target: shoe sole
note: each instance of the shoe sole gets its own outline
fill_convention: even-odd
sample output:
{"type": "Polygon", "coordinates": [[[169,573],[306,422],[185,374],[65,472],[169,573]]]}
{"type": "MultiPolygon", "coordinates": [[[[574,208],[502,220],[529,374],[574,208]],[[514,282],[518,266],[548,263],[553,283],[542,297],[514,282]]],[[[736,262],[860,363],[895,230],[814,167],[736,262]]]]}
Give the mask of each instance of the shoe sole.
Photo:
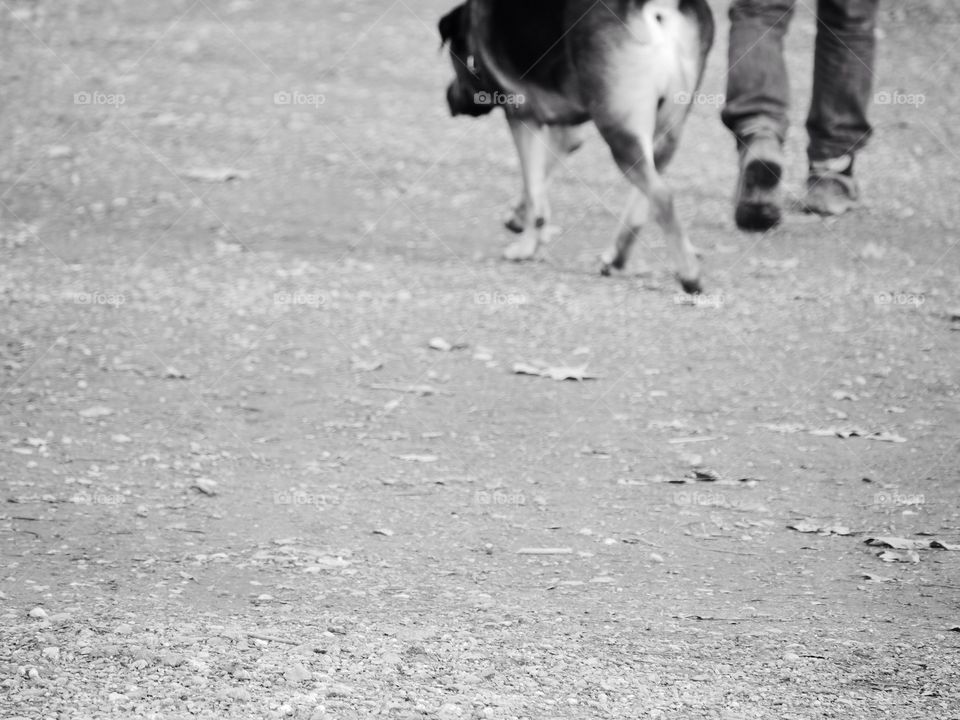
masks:
{"type": "MultiPolygon", "coordinates": [[[[735,211],[735,222],[740,229],[751,231],[767,231],[782,221],[782,208],[777,200],[772,197],[768,200],[754,201],[739,201],[735,211]]],[[[782,166],[777,162],[757,159],[752,161],[744,168],[742,181],[747,188],[772,193],[780,184],[782,177],[782,166]]]]}

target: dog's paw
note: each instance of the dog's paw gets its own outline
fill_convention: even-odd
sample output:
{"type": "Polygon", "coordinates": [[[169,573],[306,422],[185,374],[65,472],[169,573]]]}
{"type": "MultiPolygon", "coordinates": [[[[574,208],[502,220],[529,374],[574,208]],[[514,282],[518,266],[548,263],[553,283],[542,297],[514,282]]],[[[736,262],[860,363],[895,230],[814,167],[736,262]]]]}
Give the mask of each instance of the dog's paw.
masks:
{"type": "Polygon", "coordinates": [[[517,234],[523,233],[525,229],[526,205],[525,201],[520,201],[511,211],[504,222],[504,226],[510,231],[517,234]]]}
{"type": "Polygon", "coordinates": [[[535,258],[538,247],[538,242],[536,237],[525,234],[518,239],[507,246],[503,251],[502,256],[505,260],[517,262],[531,260],[535,258]]]}
{"type": "Polygon", "coordinates": [[[703,285],[700,277],[686,278],[678,274],[677,278],[680,283],[682,288],[687,295],[695,296],[703,293],[703,285]]]}
{"type": "Polygon", "coordinates": [[[625,263],[625,259],[621,253],[614,248],[603,252],[599,257],[600,265],[600,272],[602,276],[608,277],[612,275],[614,271],[618,271],[623,270],[625,263]]]}

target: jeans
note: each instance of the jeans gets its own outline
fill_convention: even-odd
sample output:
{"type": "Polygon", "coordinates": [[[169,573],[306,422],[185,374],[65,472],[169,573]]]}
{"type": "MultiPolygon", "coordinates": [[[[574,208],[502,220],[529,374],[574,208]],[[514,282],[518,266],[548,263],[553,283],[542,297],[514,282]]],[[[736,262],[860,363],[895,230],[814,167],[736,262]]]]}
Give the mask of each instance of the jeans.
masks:
{"type": "MultiPolygon", "coordinates": [[[[856,152],[870,137],[872,129],[867,117],[867,109],[872,100],[876,43],[875,30],[879,0],[817,0],[817,24],[813,93],[806,126],[809,139],[808,154],[810,161],[825,160],[856,152]]],[[[796,0],[733,0],[730,9],[729,69],[726,100],[721,119],[739,140],[758,131],[772,131],[782,142],[787,133],[790,90],[783,50],[783,41],[793,14],[796,0]]]]}

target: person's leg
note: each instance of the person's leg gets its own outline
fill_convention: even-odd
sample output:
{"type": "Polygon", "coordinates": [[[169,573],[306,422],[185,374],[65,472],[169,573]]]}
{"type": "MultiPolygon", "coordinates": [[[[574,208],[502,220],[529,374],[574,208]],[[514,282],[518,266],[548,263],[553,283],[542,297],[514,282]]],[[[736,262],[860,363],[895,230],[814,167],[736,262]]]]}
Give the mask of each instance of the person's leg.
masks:
{"type": "Polygon", "coordinates": [[[879,0],[819,0],[813,96],[806,126],[809,136],[808,155],[810,166],[806,203],[807,209],[822,214],[839,214],[854,207],[858,199],[858,189],[853,177],[854,154],[867,143],[872,131],[867,115],[867,109],[872,100],[876,46],[876,22],[879,0]]]}
{"type": "Polygon", "coordinates": [[[730,10],[731,27],[728,54],[728,73],[726,102],[721,115],[723,122],[735,135],[740,158],[740,170],[735,202],[735,219],[738,226],[747,230],[766,230],[778,223],[782,215],[779,187],[783,169],[782,145],[788,129],[789,83],[783,52],[783,44],[796,0],[733,0],[730,10]]]}
{"type": "Polygon", "coordinates": [[[726,100],[721,115],[723,123],[741,140],[759,130],[773,132],[781,142],[787,133],[790,90],[783,50],[784,39],[797,0],[733,0],[729,11],[730,27],[726,100]]]}

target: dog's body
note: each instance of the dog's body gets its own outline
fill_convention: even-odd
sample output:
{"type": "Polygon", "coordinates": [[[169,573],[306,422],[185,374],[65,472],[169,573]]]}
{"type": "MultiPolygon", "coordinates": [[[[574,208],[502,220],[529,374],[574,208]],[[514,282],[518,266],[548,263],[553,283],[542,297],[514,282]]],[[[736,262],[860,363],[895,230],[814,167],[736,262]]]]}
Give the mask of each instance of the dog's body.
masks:
{"type": "Polygon", "coordinates": [[[643,197],[650,198],[656,219],[664,229],[681,283],[689,293],[700,290],[698,261],[677,219],[670,190],[659,175],[675,151],[683,123],[700,82],[714,33],[713,16],[705,0],[550,0],[467,0],[439,21],[441,37],[449,46],[457,76],[446,92],[451,114],[483,115],[503,105],[520,156],[524,182],[524,196],[507,225],[521,236],[504,251],[507,259],[531,259],[546,236],[549,210],[546,194],[549,177],[556,164],[580,145],[578,127],[592,120],[612,150],[615,160],[634,187],[614,248],[603,255],[603,272],[622,268],[647,212],[643,197]]]}

